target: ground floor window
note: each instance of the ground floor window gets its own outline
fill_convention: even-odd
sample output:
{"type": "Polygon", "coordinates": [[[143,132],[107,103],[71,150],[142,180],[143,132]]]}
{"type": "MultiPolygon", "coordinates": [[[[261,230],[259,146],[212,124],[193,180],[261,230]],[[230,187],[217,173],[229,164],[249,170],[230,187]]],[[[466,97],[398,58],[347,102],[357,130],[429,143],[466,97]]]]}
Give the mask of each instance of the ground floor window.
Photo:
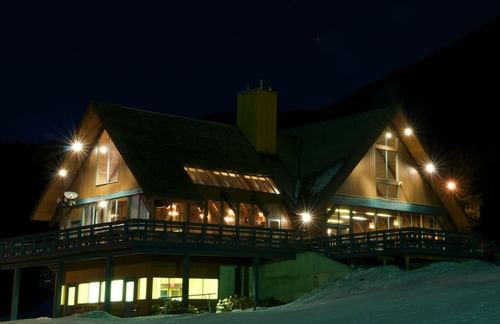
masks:
{"type": "MultiPolygon", "coordinates": [[[[152,299],[165,298],[169,298],[177,300],[182,300],[182,278],[153,277],[152,294],[152,299]]],[[[218,279],[198,278],[189,278],[189,299],[218,299],[218,279]]]]}

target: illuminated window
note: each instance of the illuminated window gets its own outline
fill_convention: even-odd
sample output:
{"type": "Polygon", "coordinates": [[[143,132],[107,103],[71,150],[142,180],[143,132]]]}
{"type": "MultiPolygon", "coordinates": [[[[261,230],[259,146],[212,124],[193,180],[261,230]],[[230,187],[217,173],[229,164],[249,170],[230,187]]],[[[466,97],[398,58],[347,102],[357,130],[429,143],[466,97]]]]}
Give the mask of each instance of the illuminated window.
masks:
{"type": "Polygon", "coordinates": [[[101,285],[100,294],[100,302],[103,303],[104,303],[105,299],[105,290],[106,288],[105,281],[102,281],[100,285],[101,285]]]}
{"type": "Polygon", "coordinates": [[[88,288],[88,303],[98,303],[99,301],[99,297],[100,283],[98,282],[90,282],[88,288]]]}
{"type": "Polygon", "coordinates": [[[179,297],[174,299],[180,300],[182,295],[182,278],[163,278],[155,277],[153,279],[152,294],[152,298],[155,299],[167,297],[179,297]]]}
{"type": "Polygon", "coordinates": [[[67,304],[68,306],[72,306],[75,305],[75,301],[76,287],[73,286],[68,288],[68,299],[67,304]]]}
{"type": "Polygon", "coordinates": [[[97,168],[96,185],[99,185],[116,182],[118,181],[119,165],[120,156],[116,148],[110,138],[106,131],[104,132],[99,140],[96,150],[97,158],[97,168]]]}
{"type": "Polygon", "coordinates": [[[209,279],[197,278],[189,279],[189,293],[190,299],[218,299],[218,279],[209,279]]]}
{"type": "Polygon", "coordinates": [[[127,283],[126,281],[126,286],[125,301],[128,302],[132,302],[134,299],[134,281],[128,281],[127,283]]]}
{"type": "Polygon", "coordinates": [[[260,175],[252,175],[244,174],[228,171],[223,171],[209,170],[190,167],[184,167],[185,170],[191,178],[192,182],[196,184],[226,188],[242,189],[243,190],[269,193],[274,194],[278,194],[280,193],[273,181],[268,177],[260,175]]]}
{"type": "Polygon", "coordinates": [[[65,285],[62,285],[61,287],[60,304],[60,305],[64,305],[65,303],[66,292],[66,288],[65,285]]]}
{"type": "Polygon", "coordinates": [[[82,283],[78,285],[78,296],[77,300],[78,304],[84,304],[88,303],[89,291],[89,284],[87,283],[82,283]]]}
{"type": "Polygon", "coordinates": [[[393,134],[393,132],[387,129],[379,138],[375,146],[375,156],[376,184],[377,196],[379,197],[396,199],[399,198],[398,151],[398,139],[395,135],[387,136],[389,134],[393,134]]]}
{"type": "Polygon", "coordinates": [[[147,278],[143,277],[145,278],[140,278],[138,279],[137,298],[139,300],[144,300],[146,299],[147,287],[147,278]]]}
{"type": "Polygon", "coordinates": [[[113,280],[111,283],[111,302],[119,302],[123,300],[123,289],[124,281],[122,280],[113,280]]]}

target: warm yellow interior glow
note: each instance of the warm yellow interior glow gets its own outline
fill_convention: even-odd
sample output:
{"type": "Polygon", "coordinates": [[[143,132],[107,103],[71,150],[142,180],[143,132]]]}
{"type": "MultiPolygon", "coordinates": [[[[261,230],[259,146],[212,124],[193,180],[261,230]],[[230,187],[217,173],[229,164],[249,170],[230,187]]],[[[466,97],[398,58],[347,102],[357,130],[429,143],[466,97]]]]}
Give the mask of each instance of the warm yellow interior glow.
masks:
{"type": "Polygon", "coordinates": [[[139,300],[144,300],[146,299],[147,287],[147,278],[145,277],[138,279],[137,298],[139,300]]]}
{"type": "Polygon", "coordinates": [[[63,285],[61,287],[60,301],[60,305],[64,305],[65,304],[65,300],[66,294],[65,296],[66,291],[66,287],[67,286],[63,285]]]}
{"type": "Polygon", "coordinates": [[[72,306],[75,305],[75,299],[76,287],[73,286],[68,288],[68,300],[67,304],[68,306],[72,306]]]}
{"type": "Polygon", "coordinates": [[[105,285],[105,281],[103,281],[101,282],[100,297],[100,302],[103,303],[104,303],[105,299],[105,291],[106,287],[105,285]]]}
{"type": "Polygon", "coordinates": [[[113,280],[111,283],[111,302],[119,302],[123,300],[123,284],[124,284],[123,280],[113,280]]]}
{"type": "Polygon", "coordinates": [[[126,288],[125,301],[128,302],[132,302],[134,299],[134,281],[130,281],[126,282],[126,288]]]}
{"type": "Polygon", "coordinates": [[[404,135],[406,136],[410,136],[414,133],[413,132],[412,128],[408,127],[404,129],[404,135]]]}
{"type": "Polygon", "coordinates": [[[87,283],[82,283],[78,285],[78,296],[77,300],[78,304],[84,304],[88,303],[89,291],[89,284],[87,283]]]}
{"type": "Polygon", "coordinates": [[[98,206],[100,208],[105,208],[107,206],[108,202],[104,200],[103,201],[99,201],[98,206]]]}
{"type": "Polygon", "coordinates": [[[58,171],[58,175],[61,177],[65,177],[67,174],[68,173],[66,169],[61,169],[58,171]]]}
{"type": "Polygon", "coordinates": [[[99,298],[100,282],[90,282],[88,286],[88,303],[97,303],[99,302],[99,298]]]}
{"type": "Polygon", "coordinates": [[[190,299],[218,299],[218,279],[191,278],[189,281],[189,293],[190,299]]]}
{"type": "Polygon", "coordinates": [[[182,296],[182,278],[175,278],[157,277],[153,277],[152,294],[152,299],[156,299],[164,297],[179,297],[178,299],[180,300],[180,296],[182,296]]]}

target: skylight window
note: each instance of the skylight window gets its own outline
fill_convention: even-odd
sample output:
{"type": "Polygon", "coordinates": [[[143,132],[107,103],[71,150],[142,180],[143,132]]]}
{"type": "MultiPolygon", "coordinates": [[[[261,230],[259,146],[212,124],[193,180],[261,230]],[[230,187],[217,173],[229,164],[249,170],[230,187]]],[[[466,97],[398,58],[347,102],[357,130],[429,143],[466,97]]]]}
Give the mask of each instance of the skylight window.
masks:
{"type": "Polygon", "coordinates": [[[227,188],[240,189],[249,191],[262,192],[274,194],[278,194],[280,193],[273,181],[268,176],[242,174],[231,171],[221,171],[202,169],[190,167],[186,167],[184,168],[192,180],[195,184],[227,188]]]}

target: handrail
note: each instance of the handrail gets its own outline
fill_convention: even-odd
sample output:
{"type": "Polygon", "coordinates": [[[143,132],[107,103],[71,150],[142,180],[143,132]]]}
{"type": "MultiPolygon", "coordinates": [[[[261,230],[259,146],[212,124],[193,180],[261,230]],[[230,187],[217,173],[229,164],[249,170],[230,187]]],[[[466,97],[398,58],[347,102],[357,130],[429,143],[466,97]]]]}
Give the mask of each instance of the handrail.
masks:
{"type": "Polygon", "coordinates": [[[334,258],[340,258],[362,256],[376,256],[393,254],[412,253],[425,253],[454,256],[475,257],[482,257],[485,253],[485,243],[478,234],[472,233],[455,233],[432,229],[416,228],[402,228],[396,229],[384,230],[369,232],[346,234],[329,237],[321,237],[312,239],[304,243],[310,247],[308,248],[334,258]]]}
{"type": "Polygon", "coordinates": [[[0,240],[0,258],[12,258],[31,255],[37,255],[83,248],[95,247],[124,242],[159,242],[170,245],[180,244],[193,246],[208,245],[218,248],[230,248],[245,247],[250,248],[283,249],[293,248],[296,244],[296,233],[291,230],[255,227],[197,223],[136,219],[128,219],[128,220],[97,224],[78,227],[0,240]]]}

